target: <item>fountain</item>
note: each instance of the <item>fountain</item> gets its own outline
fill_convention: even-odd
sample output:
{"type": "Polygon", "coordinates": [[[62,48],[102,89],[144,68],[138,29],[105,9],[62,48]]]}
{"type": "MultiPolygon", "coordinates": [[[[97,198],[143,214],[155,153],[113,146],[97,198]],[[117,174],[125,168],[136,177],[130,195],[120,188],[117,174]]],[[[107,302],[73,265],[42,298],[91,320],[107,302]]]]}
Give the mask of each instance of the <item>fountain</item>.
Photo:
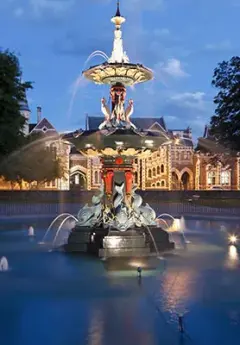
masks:
{"type": "Polygon", "coordinates": [[[168,232],[159,227],[155,211],[143,201],[142,197],[136,193],[137,186],[133,184],[134,169],[133,164],[136,157],[145,158],[154,150],[164,144],[168,143],[170,139],[165,132],[159,132],[136,128],[130,119],[134,109],[133,100],[129,100],[128,104],[125,108],[126,88],[151,80],[153,76],[152,71],[141,64],[131,63],[123,47],[121,25],[125,22],[125,18],[121,15],[118,2],[116,15],[110,20],[115,24],[113,52],[106,62],[83,71],[83,76],[98,85],[109,84],[110,88],[111,110],[108,106],[105,97],[101,101],[101,109],[104,116],[104,120],[96,131],[87,131],[79,130],[64,135],[63,139],[73,144],[80,153],[88,158],[99,157],[102,164],[102,185],[97,195],[93,195],[91,205],[86,204],[79,212],[77,216],[77,223],[70,233],[67,243],[64,247],[66,251],[72,251],[93,253],[101,258],[124,257],[148,257],[152,255],[158,255],[159,251],[171,249],[175,246],[169,239],[168,232]]]}
{"type": "MultiPolygon", "coordinates": [[[[47,238],[49,237],[50,233],[55,231],[55,233],[54,237],[50,241],[53,246],[56,246],[58,236],[63,229],[63,225],[69,220],[72,219],[75,223],[79,220],[76,217],[68,213],[63,213],[54,218],[54,219],[49,226],[45,234],[44,235],[42,241],[38,243],[41,244],[46,244],[47,242],[47,238]],[[61,221],[59,226],[57,226],[56,230],[54,230],[54,228],[55,224],[59,221],[61,221]]],[[[65,239],[64,237],[62,245],[63,244],[65,243],[65,239]]],[[[67,232],[71,231],[69,230],[71,229],[67,229],[67,232]]]]}
{"type": "Polygon", "coordinates": [[[3,256],[0,260],[0,271],[2,272],[7,271],[9,270],[9,266],[7,258],[3,256]]]}
{"type": "Polygon", "coordinates": [[[34,237],[35,235],[34,229],[31,225],[28,230],[28,236],[30,237],[34,237]]]}

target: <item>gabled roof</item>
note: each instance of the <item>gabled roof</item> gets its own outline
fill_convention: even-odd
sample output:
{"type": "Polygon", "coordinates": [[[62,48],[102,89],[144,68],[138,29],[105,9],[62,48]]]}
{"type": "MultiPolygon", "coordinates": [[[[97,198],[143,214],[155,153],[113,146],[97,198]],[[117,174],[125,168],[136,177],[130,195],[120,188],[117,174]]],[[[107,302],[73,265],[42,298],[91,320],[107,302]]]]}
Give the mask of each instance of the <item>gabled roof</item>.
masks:
{"type": "MultiPolygon", "coordinates": [[[[150,129],[153,125],[157,125],[161,127],[158,130],[161,128],[165,131],[166,131],[166,126],[163,118],[149,117],[131,117],[131,122],[139,129],[150,129]]],[[[86,122],[87,127],[86,130],[97,130],[99,126],[104,120],[103,116],[87,116],[87,124],[86,122]]]]}
{"type": "MultiPolygon", "coordinates": [[[[57,132],[56,130],[50,122],[45,118],[43,118],[40,122],[33,127],[30,132],[41,131],[46,132],[50,131],[53,132],[57,132]]],[[[33,123],[32,125],[34,125],[33,123]]],[[[29,129],[30,131],[30,128],[29,129]]]]}

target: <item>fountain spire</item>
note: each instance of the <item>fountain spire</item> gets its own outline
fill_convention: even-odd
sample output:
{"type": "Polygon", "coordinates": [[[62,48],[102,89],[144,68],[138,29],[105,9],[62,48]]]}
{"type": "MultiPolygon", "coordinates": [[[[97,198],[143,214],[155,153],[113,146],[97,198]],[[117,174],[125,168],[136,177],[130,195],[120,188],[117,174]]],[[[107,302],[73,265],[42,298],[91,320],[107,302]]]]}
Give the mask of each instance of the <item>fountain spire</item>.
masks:
{"type": "Polygon", "coordinates": [[[111,18],[111,22],[115,24],[114,39],[113,46],[113,50],[111,56],[108,61],[110,63],[129,63],[129,59],[126,53],[123,49],[123,44],[121,26],[126,20],[121,14],[120,12],[120,8],[119,1],[117,3],[117,10],[115,16],[111,18]]]}

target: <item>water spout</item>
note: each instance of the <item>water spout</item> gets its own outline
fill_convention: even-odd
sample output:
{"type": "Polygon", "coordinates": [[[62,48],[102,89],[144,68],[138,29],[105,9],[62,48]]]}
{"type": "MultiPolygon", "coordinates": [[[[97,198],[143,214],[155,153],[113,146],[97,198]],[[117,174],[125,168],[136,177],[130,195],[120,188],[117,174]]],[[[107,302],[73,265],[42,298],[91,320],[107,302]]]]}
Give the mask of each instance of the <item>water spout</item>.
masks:
{"type": "Polygon", "coordinates": [[[55,223],[56,222],[62,217],[64,216],[65,218],[70,216],[74,218],[75,218],[75,219],[77,222],[77,218],[72,215],[68,213],[63,213],[59,215],[51,222],[51,223],[46,232],[43,238],[41,243],[45,243],[45,241],[48,235],[52,229],[52,228],[55,223]]]}
{"type": "Polygon", "coordinates": [[[31,225],[28,230],[28,236],[31,237],[35,236],[34,229],[31,225]]]}
{"type": "Polygon", "coordinates": [[[7,258],[3,256],[0,260],[0,271],[2,272],[7,271],[9,270],[9,266],[7,258]]]}
{"type": "Polygon", "coordinates": [[[77,218],[71,215],[70,215],[66,217],[61,223],[57,231],[53,241],[53,247],[54,247],[59,234],[63,226],[66,222],[66,221],[70,219],[74,219],[75,223],[77,220],[77,218]]]}
{"type": "Polygon", "coordinates": [[[149,227],[147,225],[146,227],[151,238],[152,242],[154,246],[154,248],[156,252],[157,257],[159,257],[159,253],[155,240],[149,227]]]}

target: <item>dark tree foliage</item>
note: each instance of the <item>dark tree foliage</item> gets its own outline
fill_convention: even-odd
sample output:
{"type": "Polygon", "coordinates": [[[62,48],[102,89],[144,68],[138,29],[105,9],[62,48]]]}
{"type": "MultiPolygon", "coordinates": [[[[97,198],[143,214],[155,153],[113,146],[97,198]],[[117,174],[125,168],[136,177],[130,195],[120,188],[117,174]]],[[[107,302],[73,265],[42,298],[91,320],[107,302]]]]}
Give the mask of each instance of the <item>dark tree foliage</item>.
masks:
{"type": "Polygon", "coordinates": [[[23,143],[24,136],[22,132],[25,123],[25,119],[20,113],[20,102],[24,100],[27,89],[32,88],[31,82],[22,82],[21,78],[22,76],[22,72],[20,67],[18,58],[12,53],[7,50],[2,52],[0,49],[0,159],[18,149],[23,143]]]}
{"type": "Polygon", "coordinates": [[[43,183],[52,181],[58,178],[64,177],[66,173],[66,170],[60,158],[57,157],[55,150],[48,147],[46,147],[46,137],[36,134],[26,137],[26,145],[16,152],[6,158],[0,166],[0,170],[2,175],[6,181],[18,183],[21,188],[23,181],[28,182],[30,189],[33,182],[36,188],[43,183]]]}
{"type": "Polygon", "coordinates": [[[210,132],[217,140],[227,148],[239,151],[240,149],[240,57],[236,56],[229,61],[222,61],[215,70],[213,78],[212,85],[219,89],[219,92],[214,99],[214,103],[216,104],[215,115],[211,119],[211,125],[210,132]]]}

